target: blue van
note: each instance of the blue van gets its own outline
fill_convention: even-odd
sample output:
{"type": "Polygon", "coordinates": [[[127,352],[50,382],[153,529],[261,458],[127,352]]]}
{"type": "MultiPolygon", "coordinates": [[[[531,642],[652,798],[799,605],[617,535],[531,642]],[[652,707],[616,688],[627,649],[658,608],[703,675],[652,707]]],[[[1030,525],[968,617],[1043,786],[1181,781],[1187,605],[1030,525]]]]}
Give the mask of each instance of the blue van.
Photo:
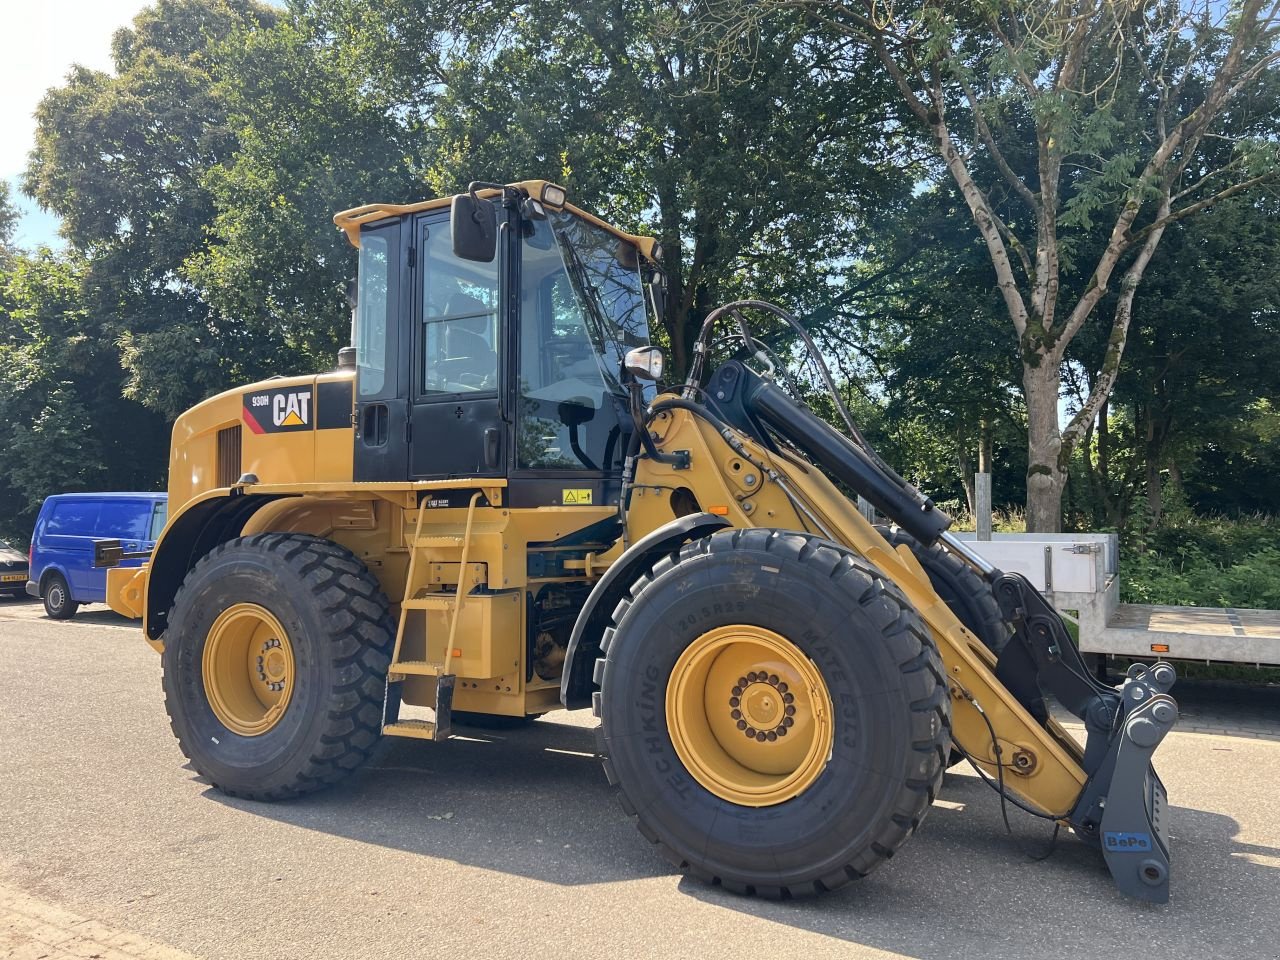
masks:
{"type": "MultiPolygon", "coordinates": [[[[130,552],[151,550],[166,521],[168,496],[164,493],[78,493],[49,496],[43,503],[33,532],[29,578],[26,587],[27,594],[43,599],[46,612],[52,619],[69,619],[82,603],[105,602],[106,570],[93,567],[94,541],[98,539],[119,539],[123,549],[130,552]]],[[[144,561],[130,560],[121,565],[136,566],[144,561]]]]}

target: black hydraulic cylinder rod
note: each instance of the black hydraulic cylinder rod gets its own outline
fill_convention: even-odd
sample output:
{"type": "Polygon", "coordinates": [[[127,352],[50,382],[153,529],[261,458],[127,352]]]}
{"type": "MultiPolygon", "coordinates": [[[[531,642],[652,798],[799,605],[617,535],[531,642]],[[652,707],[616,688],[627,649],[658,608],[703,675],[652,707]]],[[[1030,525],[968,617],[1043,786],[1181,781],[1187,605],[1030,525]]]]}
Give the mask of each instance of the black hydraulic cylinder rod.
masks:
{"type": "Polygon", "coordinates": [[[794,401],[772,383],[757,377],[749,377],[742,397],[745,408],[773,431],[793,444],[833,477],[867,500],[881,513],[923,544],[931,546],[952,523],[951,518],[910,485],[901,484],[886,474],[867,454],[804,406],[794,401]]]}

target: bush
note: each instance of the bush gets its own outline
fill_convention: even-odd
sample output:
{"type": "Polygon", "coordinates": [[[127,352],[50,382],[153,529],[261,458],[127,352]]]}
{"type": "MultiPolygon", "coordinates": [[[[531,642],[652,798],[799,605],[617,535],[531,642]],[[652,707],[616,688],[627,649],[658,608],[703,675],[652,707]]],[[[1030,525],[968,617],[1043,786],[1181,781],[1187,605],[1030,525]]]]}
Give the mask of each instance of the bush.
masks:
{"type": "Polygon", "coordinates": [[[1280,609],[1280,518],[1258,515],[1234,519],[1186,516],[1153,531],[1126,538],[1121,551],[1122,601],[1136,603],[1280,609]]]}

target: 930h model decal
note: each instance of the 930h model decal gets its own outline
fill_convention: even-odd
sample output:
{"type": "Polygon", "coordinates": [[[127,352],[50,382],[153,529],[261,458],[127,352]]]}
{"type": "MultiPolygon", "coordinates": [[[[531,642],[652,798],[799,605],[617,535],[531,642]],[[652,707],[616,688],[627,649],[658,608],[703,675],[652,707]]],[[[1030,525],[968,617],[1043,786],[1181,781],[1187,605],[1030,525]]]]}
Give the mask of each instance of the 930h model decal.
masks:
{"type": "Polygon", "coordinates": [[[314,403],[312,385],[255,391],[245,394],[243,402],[243,420],[252,432],[259,434],[309,430],[313,428],[314,403]]]}

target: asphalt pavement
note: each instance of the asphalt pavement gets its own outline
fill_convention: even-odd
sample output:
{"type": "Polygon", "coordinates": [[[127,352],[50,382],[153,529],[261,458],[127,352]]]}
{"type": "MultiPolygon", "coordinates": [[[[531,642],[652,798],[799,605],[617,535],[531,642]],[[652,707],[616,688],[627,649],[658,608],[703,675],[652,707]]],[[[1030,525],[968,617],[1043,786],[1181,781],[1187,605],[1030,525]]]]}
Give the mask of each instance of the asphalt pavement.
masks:
{"type": "Polygon", "coordinates": [[[1171,902],[1162,908],[1125,900],[1116,893],[1098,853],[1066,835],[1044,863],[1028,859],[1048,838],[1044,825],[1010,809],[1016,841],[1006,834],[996,796],[972,774],[949,774],[940,799],[915,837],[871,877],[816,900],[777,903],[741,898],[682,877],[655,855],[621,810],[594,759],[590,712],[555,713],[519,731],[466,730],[449,742],[389,741],[366,769],[338,788],[289,803],[263,804],[222,797],[187,766],[169,731],[161,697],[159,660],[132,625],[95,606],[65,624],[46,620],[38,603],[0,602],[0,956],[8,958],[320,958],[788,958],[1113,958],[1141,954],[1177,958],[1274,958],[1280,956],[1280,820],[1275,816],[1280,756],[1280,691],[1249,692],[1249,723],[1234,734],[1230,700],[1198,709],[1192,688],[1185,706],[1228,734],[1184,730],[1171,734],[1156,759],[1170,796],[1174,864],[1171,902]]]}

